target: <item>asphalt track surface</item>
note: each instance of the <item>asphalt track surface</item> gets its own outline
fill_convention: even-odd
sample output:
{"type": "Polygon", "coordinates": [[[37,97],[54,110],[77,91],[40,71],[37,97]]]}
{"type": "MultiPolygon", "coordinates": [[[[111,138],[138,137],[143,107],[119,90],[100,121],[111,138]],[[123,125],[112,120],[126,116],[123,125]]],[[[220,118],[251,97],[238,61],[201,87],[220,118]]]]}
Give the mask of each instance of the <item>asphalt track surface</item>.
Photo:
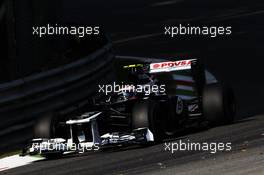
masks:
{"type": "Polygon", "coordinates": [[[163,1],[159,0],[149,1],[144,0],[137,2],[131,0],[125,1],[118,0],[111,2],[106,2],[101,0],[91,2],[78,0],[73,2],[67,1],[61,10],[64,20],[85,23],[103,24],[115,43],[115,50],[118,55],[123,55],[160,58],[172,58],[177,57],[188,58],[195,57],[204,58],[208,69],[220,79],[230,83],[235,91],[239,109],[237,117],[238,122],[235,124],[197,131],[193,130],[187,133],[182,133],[167,142],[176,142],[180,140],[195,142],[232,142],[232,150],[228,152],[218,152],[214,154],[204,151],[180,151],[173,153],[164,150],[164,143],[144,148],[139,147],[111,149],[103,152],[87,153],[75,156],[69,156],[62,159],[36,162],[30,165],[9,170],[3,173],[8,174],[199,174],[203,175],[210,174],[264,174],[264,115],[264,102],[264,82],[263,78],[264,38],[264,3],[260,1],[246,1],[224,0],[212,2],[208,0],[179,0],[163,1]],[[165,25],[176,25],[180,23],[201,24],[211,26],[232,26],[233,32],[231,36],[213,38],[207,37],[195,37],[185,36],[171,39],[163,35],[165,25]]]}

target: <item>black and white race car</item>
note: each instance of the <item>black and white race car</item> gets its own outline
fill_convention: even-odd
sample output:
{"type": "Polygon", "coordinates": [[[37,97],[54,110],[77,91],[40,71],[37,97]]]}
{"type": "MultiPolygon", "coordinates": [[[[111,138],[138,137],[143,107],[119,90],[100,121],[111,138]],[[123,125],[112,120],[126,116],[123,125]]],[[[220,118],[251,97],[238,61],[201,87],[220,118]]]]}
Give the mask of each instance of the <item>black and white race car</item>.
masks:
{"type": "Polygon", "coordinates": [[[198,59],[172,61],[142,64],[134,64],[123,67],[126,74],[126,84],[122,83],[122,86],[114,87],[111,92],[95,97],[94,103],[93,107],[81,115],[71,118],[65,119],[50,117],[46,117],[39,120],[35,125],[35,137],[23,151],[24,154],[34,154],[38,153],[47,157],[51,157],[74,152],[83,152],[89,150],[97,150],[108,146],[137,144],[144,145],[148,143],[158,142],[165,138],[173,135],[183,128],[187,128],[195,124],[207,123],[210,125],[219,125],[231,123],[234,121],[236,106],[232,89],[224,86],[215,79],[214,76],[205,70],[203,64],[198,59]]]}

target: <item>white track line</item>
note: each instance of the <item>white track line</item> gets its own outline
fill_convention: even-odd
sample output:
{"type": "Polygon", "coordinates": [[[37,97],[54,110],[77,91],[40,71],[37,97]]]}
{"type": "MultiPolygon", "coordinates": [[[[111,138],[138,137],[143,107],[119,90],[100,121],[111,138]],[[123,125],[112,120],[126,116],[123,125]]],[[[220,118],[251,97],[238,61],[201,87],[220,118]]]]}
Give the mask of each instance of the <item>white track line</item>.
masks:
{"type": "Polygon", "coordinates": [[[10,156],[0,159],[0,171],[2,171],[18,167],[30,164],[36,161],[45,159],[46,158],[38,157],[30,156],[26,156],[22,157],[18,155],[12,155],[14,156],[10,156]]]}

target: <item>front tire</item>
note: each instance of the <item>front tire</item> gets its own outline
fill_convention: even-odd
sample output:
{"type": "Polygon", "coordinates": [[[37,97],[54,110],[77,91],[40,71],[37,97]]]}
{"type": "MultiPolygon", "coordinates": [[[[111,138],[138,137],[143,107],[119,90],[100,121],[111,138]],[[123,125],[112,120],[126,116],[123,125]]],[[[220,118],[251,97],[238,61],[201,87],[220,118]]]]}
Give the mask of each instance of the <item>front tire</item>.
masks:
{"type": "Polygon", "coordinates": [[[53,114],[48,114],[44,116],[37,120],[34,126],[34,137],[37,138],[44,138],[48,139],[53,137],[54,136],[55,128],[54,122],[54,118],[53,114]]]}
{"type": "Polygon", "coordinates": [[[67,138],[67,126],[65,125],[60,125],[59,122],[64,120],[57,115],[53,114],[55,113],[51,113],[44,116],[37,120],[34,126],[34,131],[33,129],[34,134],[34,138],[44,138],[48,139],[53,138],[67,138]]]}
{"type": "Polygon", "coordinates": [[[163,136],[162,126],[161,122],[162,116],[161,108],[159,102],[152,100],[142,100],[144,101],[140,101],[135,104],[132,111],[132,127],[133,129],[142,128],[149,128],[152,133],[153,133],[155,142],[160,142],[163,136]]]}

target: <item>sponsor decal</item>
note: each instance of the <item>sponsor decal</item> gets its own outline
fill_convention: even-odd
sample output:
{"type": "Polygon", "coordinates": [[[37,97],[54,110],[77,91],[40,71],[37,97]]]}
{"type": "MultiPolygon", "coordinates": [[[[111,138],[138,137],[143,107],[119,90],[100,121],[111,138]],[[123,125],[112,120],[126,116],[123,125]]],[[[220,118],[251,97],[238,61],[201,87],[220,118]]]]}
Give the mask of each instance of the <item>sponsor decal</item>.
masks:
{"type": "Polygon", "coordinates": [[[183,104],[183,100],[182,99],[178,97],[177,102],[176,110],[176,114],[180,115],[183,111],[183,107],[184,109],[183,105],[184,106],[183,104]]]}
{"type": "Polygon", "coordinates": [[[198,109],[198,105],[197,104],[193,104],[188,106],[188,110],[189,112],[193,112],[197,110],[198,109]]]}
{"type": "Polygon", "coordinates": [[[168,62],[154,63],[150,64],[150,73],[163,72],[168,72],[172,71],[181,70],[191,69],[191,63],[193,60],[192,58],[191,60],[187,60],[173,61],[168,62]]]}

